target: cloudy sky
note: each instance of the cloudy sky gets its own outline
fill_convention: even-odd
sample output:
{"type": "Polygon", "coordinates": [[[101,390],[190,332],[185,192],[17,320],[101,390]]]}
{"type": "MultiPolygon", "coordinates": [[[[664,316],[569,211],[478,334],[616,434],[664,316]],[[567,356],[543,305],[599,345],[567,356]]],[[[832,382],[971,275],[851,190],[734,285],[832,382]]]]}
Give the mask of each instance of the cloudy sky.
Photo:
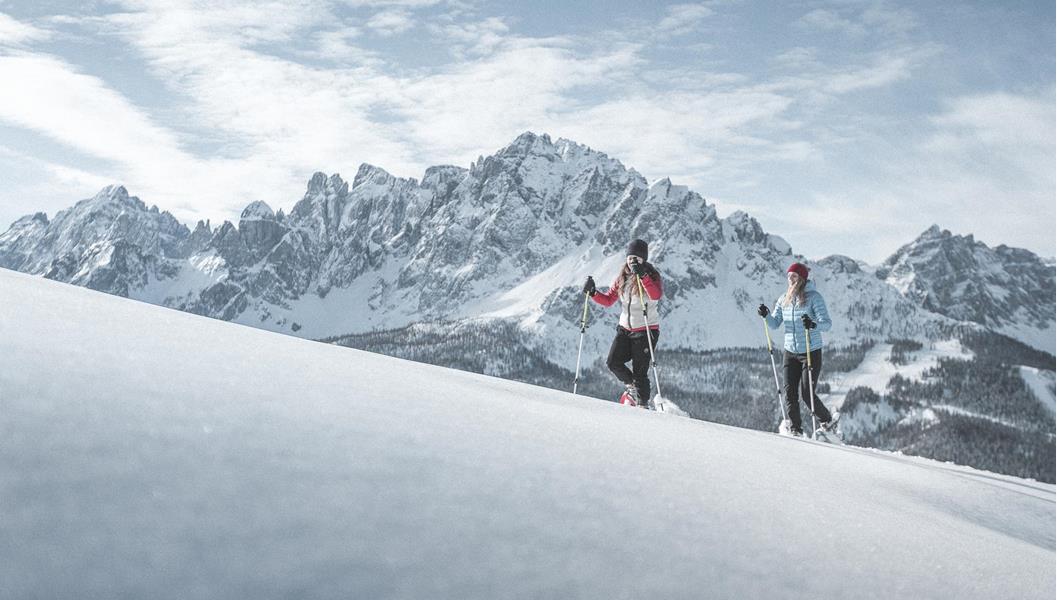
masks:
{"type": "Polygon", "coordinates": [[[744,209],[811,258],[839,253],[877,262],[934,223],[987,242],[1025,247],[1050,258],[1055,254],[1055,17],[1053,0],[992,2],[802,1],[714,1],[692,4],[631,1],[479,2],[475,0],[126,1],[72,2],[0,1],[0,229],[23,214],[43,210],[51,214],[115,181],[184,221],[233,219],[253,199],[287,210],[300,198],[313,171],[353,175],[361,162],[371,162],[399,176],[419,177],[430,164],[462,164],[496,151],[527,130],[575,140],[612,155],[652,180],[664,177],[688,185],[716,204],[721,215],[744,209]]]}

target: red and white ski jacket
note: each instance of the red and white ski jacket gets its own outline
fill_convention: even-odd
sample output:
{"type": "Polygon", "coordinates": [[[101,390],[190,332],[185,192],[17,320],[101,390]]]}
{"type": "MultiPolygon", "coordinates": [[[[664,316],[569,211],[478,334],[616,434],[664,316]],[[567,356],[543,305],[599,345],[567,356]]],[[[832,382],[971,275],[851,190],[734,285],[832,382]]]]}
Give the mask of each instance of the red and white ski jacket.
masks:
{"type": "MultiPolygon", "coordinates": [[[[619,274],[607,292],[598,291],[591,297],[595,302],[606,307],[611,306],[619,300],[622,304],[619,325],[630,331],[643,331],[647,328],[644,320],[642,303],[640,299],[640,292],[637,288],[636,278],[632,275],[628,277],[622,289],[618,287],[620,278],[619,274]]],[[[647,299],[647,317],[650,330],[659,330],[659,320],[658,305],[662,295],[662,284],[660,275],[651,265],[647,265],[647,274],[641,278],[647,299]]]]}

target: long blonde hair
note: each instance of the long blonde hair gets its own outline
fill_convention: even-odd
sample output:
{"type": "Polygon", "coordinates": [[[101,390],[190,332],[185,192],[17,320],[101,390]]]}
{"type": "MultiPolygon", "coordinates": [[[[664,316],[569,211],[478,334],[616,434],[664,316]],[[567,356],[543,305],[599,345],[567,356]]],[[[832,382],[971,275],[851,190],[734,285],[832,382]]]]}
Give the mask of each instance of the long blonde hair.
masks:
{"type": "Polygon", "coordinates": [[[796,283],[789,286],[781,301],[782,306],[788,306],[792,304],[794,297],[799,305],[805,304],[805,288],[807,280],[799,276],[796,283]]]}
{"type": "MultiPolygon", "coordinates": [[[[615,288],[619,289],[621,294],[623,294],[624,289],[633,273],[630,267],[625,263],[621,269],[614,284],[615,288]]],[[[658,277],[658,273],[655,267],[649,262],[643,261],[643,264],[646,270],[647,275],[655,278],[658,277]]]]}
{"type": "Polygon", "coordinates": [[[615,287],[620,290],[619,294],[623,294],[624,289],[628,280],[631,276],[632,272],[625,262],[622,268],[616,279],[615,283],[615,287]]]}

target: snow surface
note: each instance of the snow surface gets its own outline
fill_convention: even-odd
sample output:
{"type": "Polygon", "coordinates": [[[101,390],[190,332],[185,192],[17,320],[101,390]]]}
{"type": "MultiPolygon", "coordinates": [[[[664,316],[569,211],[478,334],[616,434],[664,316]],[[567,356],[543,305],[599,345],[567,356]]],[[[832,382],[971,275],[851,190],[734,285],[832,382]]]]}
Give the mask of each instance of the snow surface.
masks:
{"type": "Polygon", "coordinates": [[[1009,323],[996,328],[997,331],[1039,350],[1053,354],[1055,350],[1054,344],[1057,337],[1057,324],[1051,322],[1042,327],[1034,327],[1024,324],[1009,323]]]}
{"type": "Polygon", "coordinates": [[[1042,405],[1053,415],[1057,410],[1057,385],[1055,385],[1055,375],[1053,371],[1048,371],[1026,366],[1019,366],[1020,374],[1028,386],[1042,405]]]}
{"type": "Polygon", "coordinates": [[[192,255],[182,264],[176,277],[158,279],[152,276],[142,288],[130,290],[130,298],[154,304],[162,305],[170,300],[178,298],[192,299],[204,289],[228,277],[227,265],[214,249],[192,255]]]}
{"type": "Polygon", "coordinates": [[[87,598],[91,597],[634,598],[1053,598],[1055,575],[1055,486],[925,460],[788,438],[637,410],[556,391],[294,338],[145,304],[0,269],[0,598],[87,598]]]}

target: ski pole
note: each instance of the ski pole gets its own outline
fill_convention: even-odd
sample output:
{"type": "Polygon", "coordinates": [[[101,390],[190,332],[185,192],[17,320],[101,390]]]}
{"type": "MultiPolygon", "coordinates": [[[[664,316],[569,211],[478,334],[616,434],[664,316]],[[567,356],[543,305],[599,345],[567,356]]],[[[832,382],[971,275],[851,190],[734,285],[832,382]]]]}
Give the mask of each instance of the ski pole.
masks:
{"type": "MultiPolygon", "coordinates": [[[[646,298],[645,290],[640,276],[635,275],[641,303],[643,307],[643,314],[652,366],[657,389],[657,398],[662,398],[661,390],[653,346],[652,337],[650,331],[650,325],[648,321],[648,304],[646,298]]],[[[663,402],[654,402],[659,412],[664,412],[663,406],[663,402]]]]}
{"type": "Polygon", "coordinates": [[[805,326],[805,333],[807,356],[807,375],[810,399],[810,404],[812,415],[812,422],[813,426],[812,439],[817,439],[818,424],[815,412],[815,399],[813,390],[813,386],[811,366],[811,354],[810,333],[809,329],[805,326]]]}
{"type": "Polygon", "coordinates": [[[581,359],[584,337],[588,315],[588,302],[590,297],[586,292],[584,295],[584,307],[580,325],[580,335],[579,348],[577,358],[576,369],[574,381],[573,393],[576,394],[577,390],[577,386],[580,374],[581,359]]]}
{"type": "Polygon", "coordinates": [[[776,387],[777,398],[780,411],[783,421],[787,418],[784,404],[782,400],[782,394],[777,373],[776,365],[773,353],[773,346],[766,317],[761,317],[763,323],[765,334],[767,341],[768,352],[772,366],[772,370],[776,387]]]}

